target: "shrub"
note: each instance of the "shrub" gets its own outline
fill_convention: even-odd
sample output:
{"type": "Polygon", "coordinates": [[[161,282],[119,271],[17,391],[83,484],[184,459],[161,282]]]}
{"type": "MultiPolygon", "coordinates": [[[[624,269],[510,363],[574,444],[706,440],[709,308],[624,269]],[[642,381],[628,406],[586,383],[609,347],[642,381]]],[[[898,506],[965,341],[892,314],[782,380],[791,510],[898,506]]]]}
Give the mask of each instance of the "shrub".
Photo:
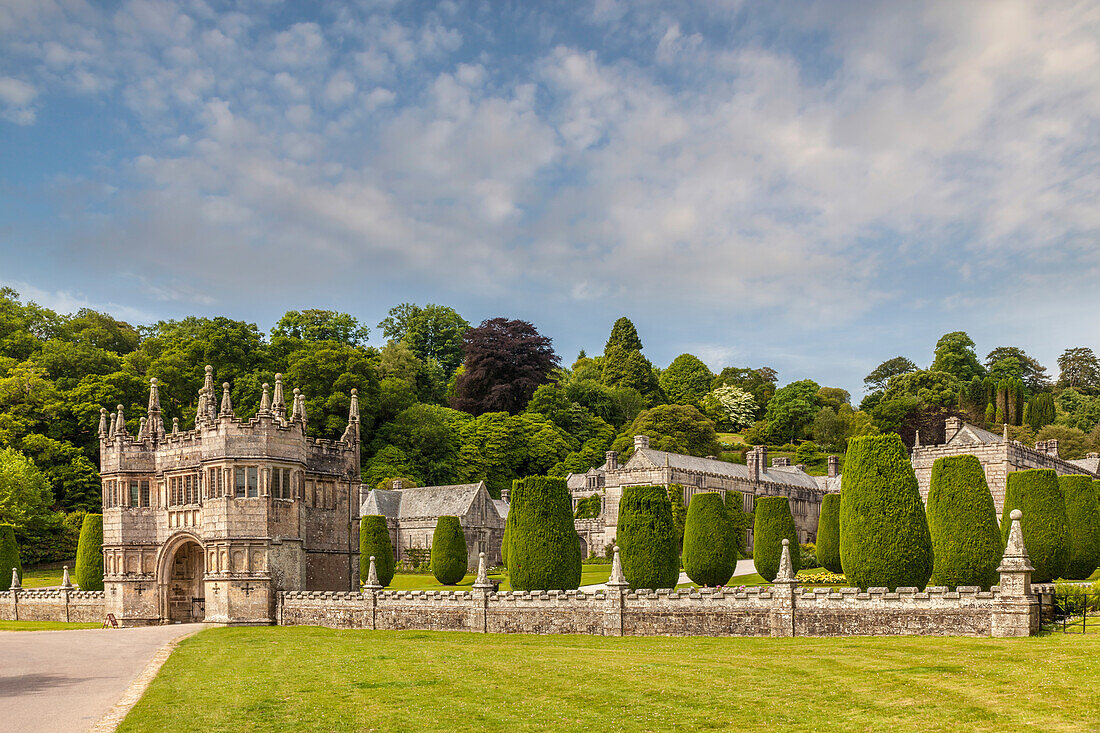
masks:
{"type": "Polygon", "coordinates": [[[1004,549],[997,521],[995,505],[979,459],[971,454],[936,459],[932,468],[927,508],[928,521],[934,556],[932,583],[938,586],[948,586],[953,590],[959,586],[979,586],[986,590],[998,582],[999,576],[997,571],[1004,549]]]}
{"type": "Polygon", "coordinates": [[[643,588],[675,588],[679,577],[679,551],[676,531],[672,516],[671,506],[666,489],[660,486],[625,487],[620,501],[616,534],[624,573],[632,589],[643,588]]]}
{"type": "Polygon", "coordinates": [[[468,565],[467,547],[463,530],[457,516],[440,516],[434,531],[431,550],[431,563],[433,576],[443,585],[453,585],[462,580],[466,573],[468,565]]]}
{"type": "Polygon", "coordinates": [[[934,568],[930,534],[915,475],[900,437],[895,432],[887,434],[854,438],[850,441],[842,479],[840,518],[840,555],[844,573],[853,586],[863,588],[884,586],[893,590],[900,586],[924,588],[934,568]]]}
{"type": "Polygon", "coordinates": [[[756,503],[754,527],[754,564],[758,574],[768,582],[772,582],[776,578],[781,560],[783,539],[788,539],[792,548],[789,552],[794,573],[801,569],[801,553],[795,549],[799,547],[796,527],[786,497],[760,497],[756,503]]]}
{"type": "Polygon", "coordinates": [[[22,580],[23,574],[18,547],[15,540],[14,527],[10,524],[0,524],[0,591],[9,590],[11,583],[11,568],[17,569],[19,577],[22,580]]]}
{"type": "Polygon", "coordinates": [[[833,573],[842,573],[840,557],[840,535],[839,520],[841,499],[840,494],[825,494],[820,510],[817,533],[816,552],[816,557],[821,566],[833,573]]]}
{"type": "Polygon", "coordinates": [[[1069,556],[1061,577],[1073,580],[1083,580],[1089,578],[1100,563],[1100,511],[1097,506],[1097,499],[1091,478],[1083,475],[1065,475],[1058,478],[1065,505],[1069,550],[1069,556]]]}
{"type": "Polygon", "coordinates": [[[76,582],[81,590],[95,591],[104,590],[103,576],[104,572],[102,546],[103,538],[101,514],[85,514],[81,528],[76,555],[74,573],[76,582]]]}
{"type": "Polygon", "coordinates": [[[579,586],[581,573],[580,544],[573,524],[570,495],[564,478],[539,476],[534,476],[514,481],[508,521],[508,562],[510,582],[514,590],[562,590],[575,589],[579,586]]]}
{"type": "Polygon", "coordinates": [[[694,494],[690,499],[685,527],[683,558],[684,570],[692,581],[702,586],[718,586],[726,584],[732,576],[737,563],[737,557],[731,536],[732,526],[720,494],[712,492],[694,494]]]}
{"type": "Polygon", "coordinates": [[[801,570],[816,569],[821,567],[816,555],[816,547],[814,543],[802,543],[799,547],[799,554],[800,558],[799,562],[801,570]]]}
{"type": "Polygon", "coordinates": [[[740,558],[752,557],[747,552],[746,546],[747,531],[753,526],[754,518],[752,513],[744,511],[744,500],[742,492],[730,490],[725,493],[725,504],[728,516],[732,526],[734,543],[740,558]]]}
{"type": "Polygon", "coordinates": [[[584,519],[597,518],[601,510],[601,496],[597,493],[590,496],[579,500],[574,515],[574,519],[584,519]]]}
{"type": "Polygon", "coordinates": [[[1055,471],[1050,469],[1033,469],[1009,473],[1001,523],[1002,542],[1006,542],[1011,523],[1009,515],[1013,509],[1021,509],[1023,513],[1021,524],[1024,542],[1034,571],[1032,575],[1033,582],[1049,582],[1061,576],[1069,556],[1069,538],[1066,526],[1065,504],[1055,471]]]}
{"type": "Polygon", "coordinates": [[[383,515],[369,515],[361,518],[359,539],[360,543],[360,582],[366,583],[369,573],[369,560],[371,556],[375,556],[375,566],[379,584],[384,587],[389,585],[392,581],[395,569],[395,558],[386,519],[383,515]]]}

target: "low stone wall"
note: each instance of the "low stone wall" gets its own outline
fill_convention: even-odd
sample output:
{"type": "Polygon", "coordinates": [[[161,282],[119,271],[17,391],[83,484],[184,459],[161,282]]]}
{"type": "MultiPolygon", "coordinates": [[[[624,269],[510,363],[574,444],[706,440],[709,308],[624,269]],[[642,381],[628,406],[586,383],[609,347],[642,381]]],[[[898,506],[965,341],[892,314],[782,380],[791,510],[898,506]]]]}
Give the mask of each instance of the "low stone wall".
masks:
{"type": "Polygon", "coordinates": [[[1025,636],[1038,630],[1036,597],[1002,594],[998,586],[985,593],[974,587],[951,592],[944,588],[900,588],[896,593],[877,587],[863,593],[856,589],[798,589],[791,582],[772,586],[735,589],[627,590],[519,592],[376,591],[368,589],[361,593],[285,592],[279,595],[278,622],[284,625],[317,625],[335,628],[449,630],[500,633],[568,633],[613,636],[691,635],[740,636],[944,635],[979,636],[1025,636]]]}
{"type": "Polygon", "coordinates": [[[44,590],[32,589],[19,589],[0,592],[0,620],[23,621],[44,621],[94,623],[103,621],[105,617],[105,596],[103,591],[85,591],[63,589],[44,590]]]}

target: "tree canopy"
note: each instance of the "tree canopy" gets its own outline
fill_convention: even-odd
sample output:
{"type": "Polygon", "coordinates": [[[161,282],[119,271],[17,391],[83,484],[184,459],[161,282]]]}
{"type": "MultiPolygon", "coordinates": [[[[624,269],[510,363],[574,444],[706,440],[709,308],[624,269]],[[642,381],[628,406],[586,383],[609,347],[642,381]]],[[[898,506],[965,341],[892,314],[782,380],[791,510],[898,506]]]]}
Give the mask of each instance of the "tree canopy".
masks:
{"type": "Polygon", "coordinates": [[[493,411],[502,411],[516,414],[524,408],[539,386],[548,382],[551,371],[558,366],[559,360],[551,345],[551,339],[538,333],[534,325],[526,321],[492,318],[466,332],[464,342],[464,370],[457,382],[452,406],[475,415],[493,411]]]}

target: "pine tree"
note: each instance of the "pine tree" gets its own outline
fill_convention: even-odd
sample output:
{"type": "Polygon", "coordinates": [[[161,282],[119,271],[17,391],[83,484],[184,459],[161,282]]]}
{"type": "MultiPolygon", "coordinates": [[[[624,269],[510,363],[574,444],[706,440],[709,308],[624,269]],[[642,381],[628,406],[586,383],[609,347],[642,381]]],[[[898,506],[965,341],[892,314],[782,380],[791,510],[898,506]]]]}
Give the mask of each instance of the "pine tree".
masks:
{"type": "Polygon", "coordinates": [[[933,569],[931,538],[915,475],[900,437],[895,433],[853,438],[849,443],[842,480],[840,522],[841,562],[847,579],[856,587],[925,587],[933,569]]]}

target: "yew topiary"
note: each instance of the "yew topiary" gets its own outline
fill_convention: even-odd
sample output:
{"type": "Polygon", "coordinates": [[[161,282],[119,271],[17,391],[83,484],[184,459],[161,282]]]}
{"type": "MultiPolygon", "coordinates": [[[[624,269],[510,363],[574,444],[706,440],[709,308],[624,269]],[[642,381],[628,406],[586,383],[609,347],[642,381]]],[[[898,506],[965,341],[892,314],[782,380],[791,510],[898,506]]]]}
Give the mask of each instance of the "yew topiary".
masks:
{"type": "Polygon", "coordinates": [[[466,573],[468,565],[467,547],[464,533],[457,516],[439,516],[434,532],[431,550],[431,566],[433,575],[442,585],[453,585],[462,580],[466,573]]]}
{"type": "Polygon", "coordinates": [[[573,524],[570,495],[564,478],[540,476],[534,476],[514,481],[507,524],[507,556],[510,584],[514,590],[566,590],[579,588],[581,574],[581,556],[579,540],[573,524]]]}
{"type": "Polygon", "coordinates": [[[103,574],[104,574],[102,545],[103,539],[101,514],[86,514],[83,519],[78,542],[74,573],[76,583],[81,590],[95,591],[104,590],[103,574]]]}
{"type": "Polygon", "coordinates": [[[824,495],[820,509],[817,533],[816,548],[816,556],[820,565],[833,573],[843,573],[840,558],[840,537],[839,518],[841,498],[838,493],[824,495]]]}
{"type": "Polygon", "coordinates": [[[842,481],[840,520],[840,545],[841,563],[846,577],[853,586],[862,588],[875,587],[925,587],[933,569],[931,538],[915,475],[900,437],[895,433],[854,438],[849,444],[842,481]]]}
{"type": "Polygon", "coordinates": [[[1097,505],[1097,499],[1092,479],[1084,475],[1062,475],[1058,480],[1065,504],[1067,527],[1069,538],[1069,557],[1062,575],[1065,579],[1078,580],[1088,579],[1100,564],[1100,510],[1097,505]]]}
{"type": "Polygon", "coordinates": [[[23,573],[19,552],[14,533],[14,526],[10,524],[0,524],[0,591],[10,590],[13,568],[17,569],[19,578],[22,579],[23,573]]]}
{"type": "Polygon", "coordinates": [[[953,591],[957,586],[979,586],[986,590],[997,584],[999,577],[997,569],[1005,549],[997,522],[995,504],[986,482],[984,471],[978,458],[972,454],[938,458],[933,464],[928,497],[927,512],[934,556],[934,566],[931,581],[933,585],[950,587],[953,591]]]}
{"type": "Polygon", "coordinates": [[[682,560],[685,572],[692,581],[703,586],[720,586],[726,584],[732,576],[736,567],[737,555],[732,537],[733,528],[720,494],[715,492],[693,494],[690,500],[686,520],[682,560]]]}
{"type": "Polygon", "coordinates": [[[792,549],[789,553],[794,574],[799,572],[801,559],[796,526],[786,497],[760,497],[756,503],[753,536],[753,561],[758,574],[768,582],[772,582],[777,576],[782,554],[782,539],[788,539],[792,549]]]}
{"type": "Polygon", "coordinates": [[[1069,535],[1066,525],[1065,503],[1055,471],[1050,469],[1032,469],[1008,473],[1001,523],[1002,542],[1007,542],[1007,536],[1011,525],[1010,514],[1013,509],[1022,509],[1021,527],[1025,546],[1034,570],[1031,577],[1033,582],[1049,582],[1061,576],[1064,571],[1070,554],[1069,535]]]}
{"type": "Polygon", "coordinates": [[[662,486],[625,487],[619,505],[616,538],[624,573],[632,589],[675,588],[679,577],[679,554],[678,539],[668,494],[662,486]]]}
{"type": "Polygon", "coordinates": [[[369,564],[371,555],[375,557],[375,566],[379,584],[384,587],[389,585],[392,581],[395,569],[395,557],[387,524],[386,517],[381,515],[368,515],[361,518],[360,533],[360,582],[366,583],[369,573],[369,564]]]}

